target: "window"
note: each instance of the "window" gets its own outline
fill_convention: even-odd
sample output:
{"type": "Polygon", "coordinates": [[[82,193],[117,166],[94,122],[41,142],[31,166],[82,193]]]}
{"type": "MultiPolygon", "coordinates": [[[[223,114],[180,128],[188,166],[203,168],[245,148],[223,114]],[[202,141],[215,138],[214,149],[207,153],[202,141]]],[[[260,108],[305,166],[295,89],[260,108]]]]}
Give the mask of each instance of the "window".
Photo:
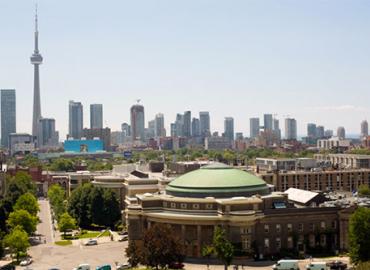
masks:
{"type": "Polygon", "coordinates": [[[258,204],[253,204],[253,209],[254,211],[258,211],[259,209],[258,204]]]}
{"type": "Polygon", "coordinates": [[[309,237],[309,246],[311,247],[315,247],[315,235],[311,234],[309,237]]]}
{"type": "Polygon", "coordinates": [[[181,203],[181,209],[186,209],[187,208],[187,204],[185,203],[181,203]]]}
{"type": "Polygon", "coordinates": [[[312,233],[315,229],[315,224],[314,223],[310,223],[310,230],[312,233]]]}
{"type": "Polygon", "coordinates": [[[163,202],[163,207],[167,207],[167,202],[165,202],[167,201],[163,202]]]}
{"type": "Polygon", "coordinates": [[[265,224],[264,227],[264,229],[265,233],[269,233],[269,225],[265,224]]]}
{"type": "Polygon", "coordinates": [[[243,242],[243,249],[246,250],[250,249],[251,247],[251,243],[249,238],[247,237],[244,238],[242,244],[243,242]]]}
{"type": "Polygon", "coordinates": [[[326,246],[326,235],[324,234],[323,233],[320,237],[320,242],[321,246],[324,246],[322,247],[326,246]]]}
{"type": "Polygon", "coordinates": [[[321,229],[325,229],[326,228],[326,224],[325,221],[321,221],[320,225],[321,227],[321,229]]]}
{"type": "Polygon", "coordinates": [[[241,227],[240,229],[240,233],[243,234],[251,234],[251,228],[249,227],[241,227]]]}
{"type": "Polygon", "coordinates": [[[298,228],[299,232],[303,232],[303,228],[304,229],[303,223],[299,223],[299,224],[298,228]]]}
{"type": "Polygon", "coordinates": [[[171,208],[176,208],[176,203],[172,202],[171,204],[171,208]]]}
{"type": "Polygon", "coordinates": [[[287,247],[289,248],[293,248],[293,241],[292,237],[288,237],[287,240],[287,247]]]}
{"type": "Polygon", "coordinates": [[[269,248],[270,244],[269,245],[269,240],[270,239],[266,238],[264,240],[264,246],[265,248],[269,248]]]}
{"type": "Polygon", "coordinates": [[[193,209],[199,209],[199,204],[193,204],[193,209]]]}
{"type": "Polygon", "coordinates": [[[281,233],[281,225],[280,224],[276,224],[276,231],[277,233],[281,233]]]}
{"type": "Polygon", "coordinates": [[[279,249],[277,250],[281,249],[281,239],[280,238],[276,238],[276,249],[279,249]]]}
{"type": "Polygon", "coordinates": [[[292,232],[293,227],[291,223],[290,223],[288,224],[287,225],[287,230],[288,232],[292,232]]]}
{"type": "Polygon", "coordinates": [[[213,205],[211,204],[206,204],[205,208],[209,210],[212,209],[213,209],[213,205]]]}
{"type": "Polygon", "coordinates": [[[333,222],[332,220],[332,228],[335,229],[337,228],[337,223],[335,219],[333,222]]]}

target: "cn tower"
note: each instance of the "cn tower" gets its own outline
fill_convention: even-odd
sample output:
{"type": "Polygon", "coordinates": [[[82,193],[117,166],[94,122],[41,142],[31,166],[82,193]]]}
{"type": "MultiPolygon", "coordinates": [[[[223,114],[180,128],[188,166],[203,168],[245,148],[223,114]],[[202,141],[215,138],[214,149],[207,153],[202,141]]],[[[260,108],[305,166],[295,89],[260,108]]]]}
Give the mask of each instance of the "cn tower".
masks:
{"type": "Polygon", "coordinates": [[[34,52],[29,60],[31,60],[31,64],[34,65],[34,87],[33,108],[33,114],[32,131],[32,135],[34,136],[38,136],[38,123],[41,116],[40,92],[40,86],[39,69],[39,65],[42,64],[43,59],[41,54],[39,53],[38,42],[38,23],[37,8],[36,6],[35,19],[35,34],[34,39],[35,37],[34,52]]]}

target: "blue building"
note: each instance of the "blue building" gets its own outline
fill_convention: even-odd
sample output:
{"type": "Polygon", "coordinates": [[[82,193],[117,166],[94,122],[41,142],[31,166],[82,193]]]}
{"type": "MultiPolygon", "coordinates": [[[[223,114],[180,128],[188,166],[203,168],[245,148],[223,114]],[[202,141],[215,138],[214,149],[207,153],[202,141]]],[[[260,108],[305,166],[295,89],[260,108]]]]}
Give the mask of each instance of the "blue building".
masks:
{"type": "Polygon", "coordinates": [[[64,150],[65,152],[84,153],[91,153],[102,152],[104,148],[103,147],[103,141],[101,140],[67,140],[65,141],[64,142],[64,150]]]}

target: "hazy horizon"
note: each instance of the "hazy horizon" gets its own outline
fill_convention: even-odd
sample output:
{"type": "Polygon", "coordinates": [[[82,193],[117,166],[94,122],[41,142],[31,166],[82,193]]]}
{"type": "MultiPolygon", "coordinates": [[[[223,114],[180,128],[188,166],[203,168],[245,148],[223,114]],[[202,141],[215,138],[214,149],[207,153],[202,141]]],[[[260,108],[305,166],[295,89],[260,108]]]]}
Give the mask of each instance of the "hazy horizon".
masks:
{"type": "MultiPolygon", "coordinates": [[[[284,119],[287,114],[298,122],[298,134],[305,135],[307,123],[312,122],[335,131],[338,126],[345,126],[347,134],[359,134],[361,121],[368,118],[370,110],[370,52],[370,1],[234,1],[230,2],[210,0],[200,1],[110,1],[104,4],[100,1],[53,1],[39,0],[39,46],[45,62],[40,67],[42,117],[56,118],[56,126],[62,141],[68,131],[68,100],[82,101],[84,108],[84,126],[89,127],[89,105],[93,103],[103,103],[104,125],[119,131],[121,122],[129,122],[129,108],[140,98],[145,108],[145,124],[159,112],[164,113],[166,129],[169,135],[169,124],[175,120],[176,114],[191,109],[193,117],[199,117],[199,111],[210,111],[211,129],[222,133],[224,116],[234,117],[235,131],[249,135],[249,117],[259,117],[262,125],[264,113],[277,114],[284,137],[284,119]]],[[[0,1],[0,15],[2,46],[0,53],[0,89],[17,89],[17,132],[32,132],[33,68],[29,58],[33,50],[34,24],[34,1],[0,1]]]]}

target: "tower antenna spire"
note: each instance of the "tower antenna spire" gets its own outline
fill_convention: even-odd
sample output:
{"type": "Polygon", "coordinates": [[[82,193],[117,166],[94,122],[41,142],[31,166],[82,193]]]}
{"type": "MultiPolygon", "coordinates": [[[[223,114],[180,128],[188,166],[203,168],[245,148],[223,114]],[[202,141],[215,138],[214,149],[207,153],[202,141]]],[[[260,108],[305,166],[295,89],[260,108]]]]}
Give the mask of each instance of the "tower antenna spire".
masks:
{"type": "Polygon", "coordinates": [[[36,2],[35,7],[35,32],[38,32],[38,6],[36,2]]]}

